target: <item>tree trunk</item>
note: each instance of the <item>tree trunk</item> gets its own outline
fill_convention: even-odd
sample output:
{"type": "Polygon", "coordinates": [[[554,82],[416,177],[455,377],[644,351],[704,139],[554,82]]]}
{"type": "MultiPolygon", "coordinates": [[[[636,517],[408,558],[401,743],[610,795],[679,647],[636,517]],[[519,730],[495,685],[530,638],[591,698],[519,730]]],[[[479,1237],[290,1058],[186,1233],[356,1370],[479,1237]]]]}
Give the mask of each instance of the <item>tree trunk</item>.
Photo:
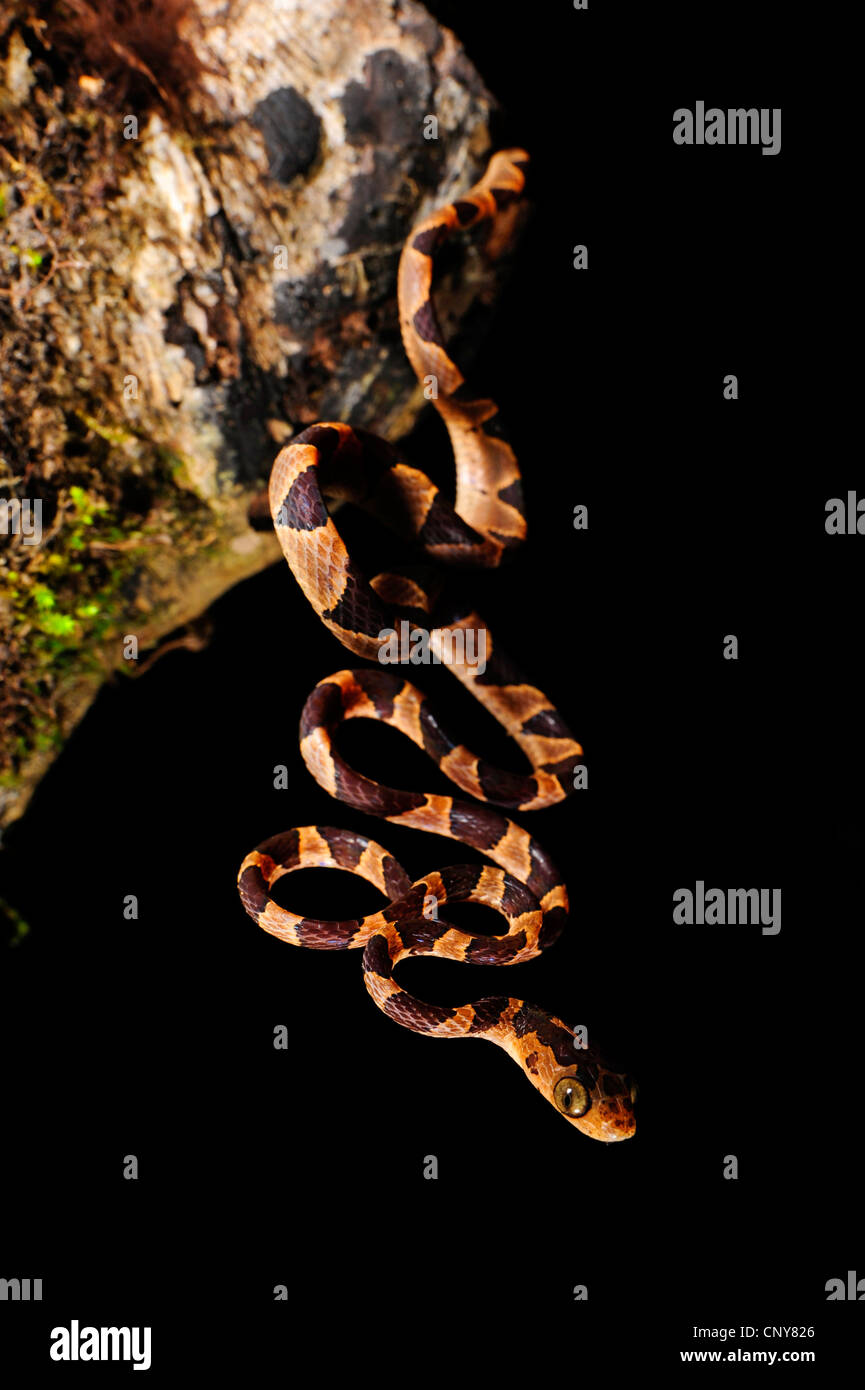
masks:
{"type": "MultiPolygon", "coordinates": [[[[251,529],[247,515],[281,443],[314,420],[343,419],[396,439],[410,427],[424,400],[402,352],[394,297],[401,244],[417,216],[475,181],[490,147],[491,99],[454,37],[411,0],[63,0],[53,3],[20,0],[0,16],[0,657],[3,668],[0,826],[20,815],[33,788],[109,672],[137,667],[227,588],[279,556],[272,532],[251,529]]],[[[469,252],[442,282],[437,302],[446,330],[462,323],[471,305],[490,298],[491,274],[478,252],[469,252]]]]}

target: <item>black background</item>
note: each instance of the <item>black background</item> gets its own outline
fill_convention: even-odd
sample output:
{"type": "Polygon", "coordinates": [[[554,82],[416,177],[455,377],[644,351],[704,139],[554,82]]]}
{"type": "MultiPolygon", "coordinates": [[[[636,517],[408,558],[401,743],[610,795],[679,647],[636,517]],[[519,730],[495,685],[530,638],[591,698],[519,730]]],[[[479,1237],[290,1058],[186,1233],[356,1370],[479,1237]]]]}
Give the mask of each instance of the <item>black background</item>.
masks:
{"type": "MultiPolygon", "coordinates": [[[[363,991],[358,955],[294,951],[254,928],[237,902],[233,879],[245,851],[276,830],[316,822],[362,830],[385,843],[412,874],[475,857],[461,847],[373,822],[331,801],[304,770],[295,735],[302,704],[317,679],[355,662],[321,626],[283,565],[239,587],[216,605],[209,649],[168,655],[143,677],[107,687],[3,848],[4,895],[30,920],[31,935],[4,963],[3,1275],[43,1276],[46,1302],[13,1310],[24,1349],[41,1357],[54,1322],[153,1324],[155,1370],[272,1353],[283,1368],[303,1350],[336,1373],[406,1329],[424,1368],[457,1331],[484,1358],[527,1335],[540,1359],[668,1368],[692,1345],[692,1326],[814,1325],[818,1368],[842,1356],[859,1311],[825,1299],[825,1281],[865,1265],[857,1193],[863,822],[861,803],[861,538],[826,536],[825,501],[864,484],[841,429],[853,375],[839,340],[851,260],[838,146],[845,110],[822,60],[822,35],[781,5],[573,10],[564,0],[513,12],[492,4],[436,4],[504,105],[497,141],[529,148],[532,217],[473,380],[500,401],[524,474],[531,539],[508,570],[467,580],[495,634],[563,711],[586,749],[590,790],[525,821],[568,874],[573,919],[554,950],[509,974],[422,960],[402,967],[401,979],[422,997],[453,1003],[506,989],[589,1027],[640,1081],[636,1139],[607,1149],[573,1133],[492,1048],[439,1045],[387,1023],[363,991]],[[696,103],[783,108],[782,151],[674,146],[671,113],[696,103]],[[674,927],[672,892],[695,884],[783,888],[783,929],[674,927]],[[571,268],[574,244],[588,244],[589,273],[571,268]],[[291,1052],[273,1050],[273,1027],[287,1024],[291,1052]],[[139,1156],[139,1182],[121,1178],[126,1153],[139,1156]],[[572,530],[575,504],[589,506],[589,531],[572,530]],[[738,375],[740,400],[722,399],[725,374],[738,375]],[[739,636],[739,661],[721,658],[727,633],[739,636]],[[277,763],[288,764],[291,790],[272,788],[277,763]],[[127,893],[139,895],[139,921],[123,921],[127,893]],[[439,1157],[439,1180],[423,1180],[426,1154],[439,1157]],[[738,1181],[722,1179],[727,1154],[739,1159],[738,1181]],[[274,1284],[288,1285],[290,1304],[271,1302],[274,1284]]],[[[355,724],[340,744],[352,765],[395,785],[446,792],[445,779],[392,731],[355,724]]],[[[316,870],[291,877],[284,904],[325,917],[374,911],[379,896],[357,880],[316,870]]],[[[519,765],[444,670],[412,674],[476,751],[519,765]]],[[[434,419],[416,431],[417,458],[441,458],[445,435],[434,419]]],[[[344,534],[360,545],[363,524],[345,516],[344,534]]]]}

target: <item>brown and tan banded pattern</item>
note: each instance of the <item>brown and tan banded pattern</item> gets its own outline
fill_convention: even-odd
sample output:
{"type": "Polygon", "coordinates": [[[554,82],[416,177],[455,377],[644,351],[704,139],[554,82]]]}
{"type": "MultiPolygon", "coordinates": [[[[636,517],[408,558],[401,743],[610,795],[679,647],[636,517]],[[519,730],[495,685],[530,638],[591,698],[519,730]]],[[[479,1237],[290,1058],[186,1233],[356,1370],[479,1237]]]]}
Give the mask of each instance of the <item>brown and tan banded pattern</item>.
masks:
{"type": "Polygon", "coordinates": [[[409,235],[399,268],[400,323],[406,351],[419,378],[436,377],[435,404],[451,436],[457,481],[455,505],[384,440],[337,422],[312,426],[280,452],[271,474],[270,503],[275,529],[295,577],[321,620],[353,654],[377,663],[373,669],[339,671],[318,683],[304,706],[300,727],[301,753],[313,777],[335,799],[395,824],[417,828],[469,845],[492,863],[444,867],[413,883],[384,847],[361,835],[327,826],[301,826],[262,843],[243,860],[237,882],[245,909],[260,926],[284,941],[317,949],[362,949],[365,986],[378,1007],[398,1024],[430,1036],[485,1038],[503,1048],[546,1099],[580,1131],[607,1142],[633,1135],[635,1087],[628,1077],[606,1066],[595,1049],[577,1050],[573,1031],[564,1022],[522,1000],[503,995],[452,1008],[419,1001],[396,983],[394,968],[409,955],[431,955],[470,964],[507,965],[529,961],[555,941],[567,920],[568,898],[563,878],[540,843],[499,809],[527,811],[551,805],[568,796],[582,748],[546,696],[518,673],[477,613],[445,608],[439,576],[429,566],[496,566],[526,535],[518,463],[500,429],[494,401],[472,398],[443,341],[431,299],[435,255],[453,231],[489,221],[495,236],[498,214],[522,194],[527,155],[514,149],[495,155],[481,181],[455,202],[431,214],[409,235]],[[497,768],[451,738],[418,688],[378,663],[381,635],[404,619],[430,627],[430,649],[498,721],[523,752],[532,771],[520,775],[497,768]],[[379,720],[409,738],[471,800],[386,787],[349,767],[335,747],[340,724],[355,717],[379,720]],[[277,905],[270,890],[282,875],[310,866],[346,869],[376,886],[388,900],[380,911],[359,919],[335,922],[299,916],[277,905]],[[365,577],[352,560],[328,510],[327,498],[359,505],[419,548],[427,568],[365,577]],[[446,920],[447,903],[481,903],[501,914],[506,930],[497,937],[457,929],[446,920]],[[485,634],[485,667],[465,664],[459,639],[468,631],[485,634]]]}

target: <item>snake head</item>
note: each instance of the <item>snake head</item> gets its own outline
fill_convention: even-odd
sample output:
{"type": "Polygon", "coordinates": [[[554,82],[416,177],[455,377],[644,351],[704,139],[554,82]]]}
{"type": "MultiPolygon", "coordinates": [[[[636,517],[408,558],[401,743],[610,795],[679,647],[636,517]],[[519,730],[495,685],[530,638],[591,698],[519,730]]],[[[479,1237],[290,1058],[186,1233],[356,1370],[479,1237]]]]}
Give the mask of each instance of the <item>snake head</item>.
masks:
{"type": "Polygon", "coordinates": [[[614,1142],[632,1137],[636,1129],[635,1107],[637,1086],[627,1074],[612,1070],[596,1057],[563,1069],[555,1079],[551,1078],[549,1097],[557,1110],[581,1131],[604,1142],[614,1142]]]}
{"type": "Polygon", "coordinates": [[[635,1106],[637,1086],[628,1075],[607,1065],[595,1046],[581,1047],[575,1032],[560,1020],[533,1005],[520,1003],[510,1023],[510,1036],[502,1041],[513,1058],[521,1064],[528,1079],[569,1123],[588,1136],[609,1143],[632,1137],[636,1129],[635,1106]]]}

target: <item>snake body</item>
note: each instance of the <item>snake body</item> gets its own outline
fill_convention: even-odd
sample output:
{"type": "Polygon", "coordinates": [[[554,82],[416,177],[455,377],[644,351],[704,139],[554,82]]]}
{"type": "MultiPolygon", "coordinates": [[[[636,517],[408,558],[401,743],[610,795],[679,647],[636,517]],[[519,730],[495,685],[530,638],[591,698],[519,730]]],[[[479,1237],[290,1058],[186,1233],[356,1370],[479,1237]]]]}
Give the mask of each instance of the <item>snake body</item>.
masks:
{"type": "Polygon", "coordinates": [[[506,965],[528,961],[555,942],[568,918],[568,893],[562,877],[542,845],[499,809],[527,811],[552,805],[568,796],[582,748],[545,695],[525,680],[495,642],[479,614],[441,596],[441,567],[494,567],[525,538],[519,465],[499,426],[496,403],[472,397],[442,338],[431,298],[435,256],[453,231],[496,219],[522,193],[527,156],[519,149],[494,154],[482,179],[462,197],[435,211],[412,230],[401,255],[398,282],[401,331],[406,352],[420,381],[436,383],[433,401],[448,430],[456,465],[456,503],[450,504],[426,475],[409,465],[392,445],[368,432],[339,423],[314,424],[285,447],[274,462],[269,489],[271,514],[283,552],[302,590],[325,625],[354,655],[378,662],[373,669],[341,670],[319,682],[305,703],[300,726],[301,755],[314,778],[334,799],[398,825],[414,827],[470,845],[492,863],[441,868],[414,882],[383,846],[360,834],[327,826],[305,826],[268,839],[244,858],[237,882],[245,910],[263,929],[291,944],[321,949],[363,949],[364,984],[375,1003],[392,1020],[431,1037],[482,1037],[505,1049],[540,1093],[577,1129],[607,1143],[633,1135],[635,1088],[629,1077],[607,1066],[593,1043],[580,1048],[573,1028],[533,1004],[503,994],[453,1008],[426,1003],[407,993],[395,980],[395,967],[408,956],[431,955],[473,964],[506,965]],[[404,620],[416,631],[428,625],[429,646],[512,737],[531,765],[531,773],[517,774],[494,767],[451,738],[418,688],[378,663],[383,634],[404,620]],[[335,739],[343,720],[369,718],[393,726],[426,753],[470,800],[386,787],[350,768],[336,750],[335,739]],[[273,901],[271,887],[284,874],[312,865],[346,869],[376,886],[389,900],[383,909],[358,920],[328,921],[296,915],[273,901]],[[353,502],[414,543],[427,567],[366,577],[352,560],[328,510],[326,498],[353,502]],[[481,903],[499,912],[508,928],[501,936],[480,935],[450,926],[440,911],[457,902],[481,903]],[[459,638],[486,642],[486,665],[468,660],[459,638]]]}

